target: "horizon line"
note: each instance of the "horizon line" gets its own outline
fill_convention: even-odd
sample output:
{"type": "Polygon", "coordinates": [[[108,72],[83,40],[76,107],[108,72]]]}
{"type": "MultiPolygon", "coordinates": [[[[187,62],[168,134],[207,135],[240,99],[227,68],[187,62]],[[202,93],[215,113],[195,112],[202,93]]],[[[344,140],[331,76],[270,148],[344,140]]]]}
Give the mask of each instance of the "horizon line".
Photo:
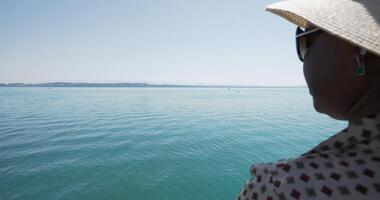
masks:
{"type": "Polygon", "coordinates": [[[211,88],[213,87],[224,88],[222,87],[229,88],[259,88],[259,87],[263,88],[268,87],[266,88],[273,87],[271,88],[278,87],[308,87],[305,85],[248,85],[226,84],[166,84],[155,84],[143,82],[117,82],[113,83],[95,82],[52,82],[30,83],[14,82],[12,83],[0,83],[0,87],[34,87],[91,87],[207,87],[211,88]]]}

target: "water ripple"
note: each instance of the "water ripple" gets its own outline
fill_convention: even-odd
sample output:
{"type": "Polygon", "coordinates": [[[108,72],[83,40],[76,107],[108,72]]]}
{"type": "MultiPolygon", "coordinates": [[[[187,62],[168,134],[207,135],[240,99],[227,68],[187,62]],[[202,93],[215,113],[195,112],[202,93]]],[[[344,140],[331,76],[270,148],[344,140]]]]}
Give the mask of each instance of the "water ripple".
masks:
{"type": "Polygon", "coordinates": [[[94,88],[54,88],[50,90],[43,88],[0,88],[0,169],[0,199],[151,199],[151,194],[156,199],[231,199],[248,177],[248,168],[252,163],[273,161],[278,159],[295,156],[307,150],[325,138],[342,129],[347,123],[334,121],[312,110],[312,103],[306,88],[292,88],[240,89],[238,94],[235,89],[202,89],[94,88]]]}

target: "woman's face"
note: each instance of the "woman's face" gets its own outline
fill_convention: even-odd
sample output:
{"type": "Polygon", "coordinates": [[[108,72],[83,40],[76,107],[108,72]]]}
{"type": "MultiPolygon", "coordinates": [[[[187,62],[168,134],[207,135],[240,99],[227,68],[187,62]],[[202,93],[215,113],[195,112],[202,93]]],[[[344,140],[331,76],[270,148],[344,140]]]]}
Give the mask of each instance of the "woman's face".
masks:
{"type": "Polygon", "coordinates": [[[364,90],[366,82],[364,78],[356,75],[356,70],[357,64],[355,60],[359,50],[359,48],[355,47],[344,41],[324,32],[311,39],[311,42],[305,57],[303,68],[306,81],[311,95],[312,95],[314,107],[318,112],[327,114],[336,119],[346,120],[348,113],[354,104],[365,91],[364,90]]]}

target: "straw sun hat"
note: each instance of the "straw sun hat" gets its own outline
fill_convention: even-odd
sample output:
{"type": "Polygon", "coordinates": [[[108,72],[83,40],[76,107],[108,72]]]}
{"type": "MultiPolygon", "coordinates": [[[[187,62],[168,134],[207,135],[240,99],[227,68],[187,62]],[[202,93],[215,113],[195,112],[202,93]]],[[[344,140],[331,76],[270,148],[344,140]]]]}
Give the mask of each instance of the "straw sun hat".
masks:
{"type": "Polygon", "coordinates": [[[371,52],[380,56],[380,0],[285,0],[270,5],[266,7],[266,10],[280,16],[301,27],[305,27],[308,22],[310,22],[321,29],[354,45],[366,49],[371,52]]]}

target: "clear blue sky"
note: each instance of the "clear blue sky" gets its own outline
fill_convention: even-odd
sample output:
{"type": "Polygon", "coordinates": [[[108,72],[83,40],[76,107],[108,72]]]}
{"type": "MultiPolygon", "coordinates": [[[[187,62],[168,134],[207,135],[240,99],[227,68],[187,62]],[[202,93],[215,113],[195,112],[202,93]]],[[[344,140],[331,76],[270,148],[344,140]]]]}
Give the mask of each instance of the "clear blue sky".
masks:
{"type": "Polygon", "coordinates": [[[126,0],[0,0],[0,82],[18,82],[33,83],[58,81],[77,82],[141,82],[175,84],[212,84],[257,85],[305,85],[302,70],[302,64],[298,60],[295,52],[294,37],[295,26],[279,17],[264,11],[265,6],[277,0],[126,0]]]}

